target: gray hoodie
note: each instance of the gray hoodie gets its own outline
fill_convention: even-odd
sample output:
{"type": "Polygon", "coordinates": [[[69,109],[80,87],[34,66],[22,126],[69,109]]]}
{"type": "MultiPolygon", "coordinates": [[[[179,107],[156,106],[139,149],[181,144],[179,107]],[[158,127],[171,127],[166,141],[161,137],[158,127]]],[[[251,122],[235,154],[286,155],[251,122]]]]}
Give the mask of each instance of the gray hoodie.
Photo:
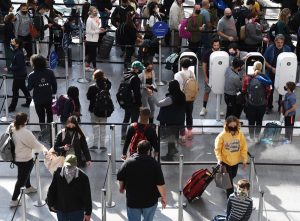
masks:
{"type": "Polygon", "coordinates": [[[18,36],[28,36],[30,34],[29,29],[29,25],[31,22],[31,20],[28,14],[24,15],[22,13],[18,12],[16,15],[16,20],[14,24],[15,28],[15,35],[18,36]]]}

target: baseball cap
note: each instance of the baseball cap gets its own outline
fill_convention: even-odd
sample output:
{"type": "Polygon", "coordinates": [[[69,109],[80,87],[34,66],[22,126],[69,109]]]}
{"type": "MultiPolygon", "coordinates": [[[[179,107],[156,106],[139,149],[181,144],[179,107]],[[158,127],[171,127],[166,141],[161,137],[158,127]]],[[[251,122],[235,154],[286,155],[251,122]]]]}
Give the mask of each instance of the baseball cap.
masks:
{"type": "Polygon", "coordinates": [[[77,166],[77,157],[75,155],[71,154],[70,154],[66,156],[64,164],[66,166],[77,166]]]}
{"type": "Polygon", "coordinates": [[[141,62],[139,61],[134,61],[131,66],[131,68],[135,68],[141,70],[139,71],[143,71],[145,68],[141,62]]]}

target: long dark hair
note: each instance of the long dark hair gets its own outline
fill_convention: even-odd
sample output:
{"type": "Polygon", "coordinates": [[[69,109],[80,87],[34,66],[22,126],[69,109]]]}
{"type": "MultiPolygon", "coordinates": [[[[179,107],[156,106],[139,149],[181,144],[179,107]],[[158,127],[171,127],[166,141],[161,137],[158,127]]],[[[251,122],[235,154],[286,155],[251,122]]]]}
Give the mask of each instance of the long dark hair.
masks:
{"type": "Polygon", "coordinates": [[[173,80],[169,82],[169,89],[168,87],[169,94],[168,92],[167,96],[171,96],[174,104],[179,105],[184,105],[185,101],[185,94],[181,91],[179,83],[177,80],[173,80]]]}
{"type": "MultiPolygon", "coordinates": [[[[78,111],[80,111],[81,105],[80,107],[79,95],[79,91],[78,87],[74,86],[70,86],[68,89],[67,93],[68,97],[72,99],[74,101],[75,105],[75,107],[78,107],[78,111]]],[[[76,111],[75,109],[74,111],[76,111]]]]}
{"type": "Polygon", "coordinates": [[[129,11],[127,14],[126,20],[126,24],[131,27],[136,28],[135,23],[134,25],[133,17],[135,14],[135,12],[133,11],[129,11]]]}
{"type": "Polygon", "coordinates": [[[16,130],[18,130],[27,123],[28,118],[26,113],[20,112],[22,113],[19,113],[17,114],[13,123],[14,126],[16,130]]]}
{"type": "Polygon", "coordinates": [[[76,131],[77,132],[79,133],[82,139],[85,139],[85,136],[80,127],[78,123],[77,118],[76,116],[70,116],[67,120],[65,124],[66,125],[69,123],[71,123],[75,125],[76,131]]]}

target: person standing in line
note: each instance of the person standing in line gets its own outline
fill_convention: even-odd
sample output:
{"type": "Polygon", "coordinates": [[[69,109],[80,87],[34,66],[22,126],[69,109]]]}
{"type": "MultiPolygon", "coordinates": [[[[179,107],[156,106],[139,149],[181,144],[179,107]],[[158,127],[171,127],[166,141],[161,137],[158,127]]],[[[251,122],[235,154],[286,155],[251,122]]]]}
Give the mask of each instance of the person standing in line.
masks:
{"type": "Polygon", "coordinates": [[[150,156],[151,145],[149,141],[144,140],[139,142],[137,148],[137,152],[131,157],[126,160],[122,165],[117,175],[117,179],[119,182],[119,189],[120,193],[124,193],[126,189],[127,209],[127,213],[128,221],[132,221],[141,220],[142,215],[144,221],[153,221],[154,216],[157,205],[158,198],[161,197],[161,202],[163,210],[166,206],[167,202],[165,182],[161,168],[158,162],[150,156]]]}
{"type": "MultiPolygon", "coordinates": [[[[233,180],[237,174],[238,169],[238,165],[242,158],[243,169],[246,169],[247,161],[247,155],[248,149],[246,140],[243,133],[240,129],[240,123],[238,117],[232,116],[227,117],[225,121],[224,130],[216,137],[215,142],[215,155],[218,161],[218,164],[225,167],[230,176],[231,182],[233,186],[233,180]]],[[[227,199],[234,191],[234,187],[227,189],[227,199]]]]}
{"type": "MultiPolygon", "coordinates": [[[[272,112],[273,108],[273,100],[274,86],[276,70],[277,62],[277,58],[280,53],[285,52],[291,52],[291,50],[289,46],[285,44],[285,39],[284,35],[280,34],[277,34],[275,38],[274,43],[267,48],[264,54],[265,61],[266,73],[272,81],[272,90],[270,95],[268,99],[267,109],[266,114],[268,114],[272,112]]],[[[279,95],[278,102],[278,112],[280,112],[281,108],[282,95],[279,95]]]]}
{"type": "Polygon", "coordinates": [[[104,33],[106,31],[105,29],[101,27],[101,21],[98,16],[98,12],[96,7],[92,6],[90,6],[89,11],[89,16],[86,22],[86,52],[87,56],[86,71],[96,71],[96,66],[97,48],[99,39],[99,35],[100,33],[104,33]],[[93,68],[89,67],[91,62],[92,62],[93,66],[93,68]]]}
{"type": "Polygon", "coordinates": [[[19,89],[21,89],[26,98],[26,103],[20,105],[23,107],[29,107],[29,106],[31,102],[31,96],[25,84],[25,79],[27,76],[27,72],[24,53],[23,52],[23,44],[22,40],[18,39],[13,39],[10,44],[11,46],[11,50],[13,50],[13,57],[11,65],[8,69],[8,72],[12,73],[14,78],[12,88],[13,93],[13,97],[11,101],[11,103],[8,108],[8,111],[11,112],[15,111],[16,106],[17,106],[19,94],[19,89]]]}
{"type": "MultiPolygon", "coordinates": [[[[144,70],[144,67],[141,62],[137,61],[134,61],[131,65],[131,70],[127,72],[124,73],[124,79],[125,81],[129,81],[130,86],[129,86],[132,93],[132,99],[131,97],[132,102],[130,104],[126,104],[124,117],[123,122],[124,123],[129,123],[129,120],[131,120],[131,123],[136,122],[138,122],[139,114],[139,109],[142,105],[141,96],[141,82],[138,76],[138,74],[144,70]]],[[[126,125],[122,125],[122,140],[125,140],[127,127],[126,125]]]]}
{"type": "Polygon", "coordinates": [[[242,81],[239,75],[239,73],[244,67],[244,62],[238,58],[234,58],[232,62],[232,63],[231,67],[228,67],[225,73],[224,95],[225,102],[227,106],[226,113],[226,118],[231,115],[235,115],[239,119],[243,109],[243,103],[239,103],[238,96],[242,96],[242,81]]]}
{"type": "MultiPolygon", "coordinates": [[[[174,1],[170,9],[169,18],[169,26],[170,30],[172,33],[171,35],[172,41],[171,41],[174,45],[171,46],[181,46],[181,40],[179,36],[178,28],[180,21],[184,19],[184,11],[183,4],[184,0],[174,0],[174,1]]],[[[175,49],[177,51],[175,52],[179,52],[182,49],[179,47],[175,49]]]]}
{"type": "Polygon", "coordinates": [[[287,92],[284,97],[282,108],[282,114],[284,115],[285,129],[285,138],[287,139],[287,143],[292,142],[293,138],[293,129],[295,121],[296,111],[297,107],[296,100],[296,95],[294,92],[296,85],[294,82],[287,82],[285,87],[284,88],[287,92]]]}
{"type": "MultiPolygon", "coordinates": [[[[182,69],[174,75],[174,79],[178,81],[180,86],[181,91],[185,92],[184,91],[185,84],[186,84],[188,79],[191,78],[196,79],[195,75],[192,71],[187,69],[191,66],[191,62],[189,58],[182,58],[180,62],[180,67],[181,65],[182,69]]],[[[182,129],[180,133],[181,136],[179,140],[183,145],[185,143],[186,139],[191,139],[193,138],[192,134],[193,122],[193,117],[192,115],[193,111],[194,101],[187,101],[186,99],[185,104],[185,114],[187,130],[187,135],[185,132],[185,128],[182,129]]]]}
{"type": "Polygon", "coordinates": [[[60,118],[61,122],[62,123],[64,124],[70,116],[74,116],[76,117],[78,122],[80,122],[81,111],[81,107],[79,97],[79,91],[78,87],[74,86],[70,86],[68,89],[67,93],[68,99],[65,101],[62,113],[60,118]]]}
{"type": "Polygon", "coordinates": [[[5,70],[7,69],[11,66],[11,62],[13,57],[13,53],[10,47],[11,40],[15,38],[14,26],[14,22],[16,19],[15,15],[12,13],[8,13],[4,18],[4,30],[3,30],[5,34],[3,35],[4,39],[4,46],[6,62],[6,68],[3,69],[5,70]]]}
{"type": "Polygon", "coordinates": [[[136,122],[130,125],[128,128],[126,135],[126,139],[123,148],[123,154],[121,157],[122,160],[126,160],[127,156],[128,147],[131,145],[132,139],[136,134],[137,132],[142,133],[143,133],[146,139],[150,142],[151,146],[150,153],[152,153],[152,147],[154,150],[154,158],[158,158],[159,150],[158,139],[155,128],[153,125],[149,125],[149,121],[150,111],[151,110],[146,107],[141,107],[140,110],[140,122],[136,122]]]}
{"type": "Polygon", "coordinates": [[[74,154],[70,154],[66,157],[65,162],[63,167],[59,167],[55,172],[53,176],[52,181],[49,187],[47,195],[47,203],[49,207],[50,211],[57,213],[57,217],[58,221],[91,221],[92,205],[92,199],[89,178],[82,170],[77,167],[77,158],[74,154]]]}
{"type": "MultiPolygon", "coordinates": [[[[45,111],[47,115],[47,122],[49,123],[53,122],[52,101],[52,95],[57,93],[57,82],[55,77],[54,72],[46,67],[46,59],[41,55],[31,55],[30,62],[33,69],[33,72],[30,73],[28,77],[28,85],[27,87],[29,91],[33,90],[33,100],[35,105],[35,109],[39,119],[39,123],[45,123],[45,111]]],[[[46,128],[45,125],[41,125],[42,130],[46,128]]]]}
{"type": "MultiPolygon", "coordinates": [[[[107,123],[107,117],[97,117],[94,113],[94,109],[96,101],[96,96],[98,92],[99,91],[104,90],[109,91],[111,88],[111,83],[107,77],[106,77],[104,72],[100,69],[99,69],[94,72],[93,77],[96,83],[89,86],[88,90],[86,95],[88,100],[90,101],[89,107],[88,111],[89,110],[91,118],[91,122],[96,123],[107,123]]],[[[94,137],[93,142],[93,146],[89,149],[98,149],[99,145],[99,138],[100,140],[100,150],[105,150],[107,149],[105,145],[106,129],[106,125],[93,125],[93,133],[94,137]],[[99,129],[100,131],[100,138],[99,135],[99,129]]]]}
{"type": "Polygon", "coordinates": [[[26,3],[22,3],[20,6],[20,10],[16,15],[16,20],[14,24],[15,30],[15,35],[16,35],[18,39],[22,40],[24,45],[24,49],[26,50],[27,56],[27,61],[29,60],[32,54],[32,40],[29,29],[31,22],[32,24],[31,19],[28,12],[28,7],[26,3]]]}
{"type": "Polygon", "coordinates": [[[202,68],[204,80],[204,91],[203,102],[203,106],[200,112],[200,116],[203,116],[207,114],[207,104],[210,92],[211,92],[211,89],[209,85],[208,86],[209,80],[209,72],[210,60],[210,56],[213,52],[218,51],[220,51],[220,40],[217,38],[216,38],[212,40],[211,45],[211,49],[204,53],[204,55],[202,58],[202,68]]]}
{"type": "Polygon", "coordinates": [[[150,97],[146,89],[150,89],[153,91],[157,91],[157,86],[155,82],[155,72],[153,69],[153,63],[148,61],[147,61],[144,63],[145,67],[144,71],[140,74],[138,75],[140,79],[141,83],[141,87],[142,105],[143,107],[147,107],[149,106],[151,113],[149,119],[149,123],[153,125],[154,119],[155,105],[153,100],[151,96],[150,97]]]}
{"type": "Polygon", "coordinates": [[[18,171],[18,175],[17,181],[15,185],[14,190],[11,201],[9,205],[11,207],[16,207],[21,205],[18,202],[18,198],[20,194],[20,188],[24,186],[26,187],[25,194],[28,194],[37,192],[37,189],[31,186],[30,179],[30,174],[33,167],[34,163],[32,156],[32,151],[39,152],[40,151],[47,155],[48,150],[43,144],[39,143],[35,136],[34,136],[30,130],[28,130],[26,126],[28,121],[27,113],[18,113],[15,118],[14,122],[10,125],[7,131],[8,132],[10,127],[12,132],[12,136],[15,146],[15,158],[14,164],[17,165],[18,171]]]}

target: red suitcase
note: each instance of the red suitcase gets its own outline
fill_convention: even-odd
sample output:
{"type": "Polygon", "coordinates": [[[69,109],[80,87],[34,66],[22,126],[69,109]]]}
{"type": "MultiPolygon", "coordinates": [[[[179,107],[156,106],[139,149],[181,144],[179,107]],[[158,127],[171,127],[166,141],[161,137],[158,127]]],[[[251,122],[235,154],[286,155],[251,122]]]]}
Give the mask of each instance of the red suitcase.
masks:
{"type": "Polygon", "coordinates": [[[213,172],[211,172],[207,169],[202,169],[195,172],[187,182],[183,190],[183,193],[184,195],[187,199],[190,202],[197,197],[200,197],[206,188],[214,178],[214,176],[216,173],[219,167],[219,165],[215,168],[213,168],[213,172]]]}

